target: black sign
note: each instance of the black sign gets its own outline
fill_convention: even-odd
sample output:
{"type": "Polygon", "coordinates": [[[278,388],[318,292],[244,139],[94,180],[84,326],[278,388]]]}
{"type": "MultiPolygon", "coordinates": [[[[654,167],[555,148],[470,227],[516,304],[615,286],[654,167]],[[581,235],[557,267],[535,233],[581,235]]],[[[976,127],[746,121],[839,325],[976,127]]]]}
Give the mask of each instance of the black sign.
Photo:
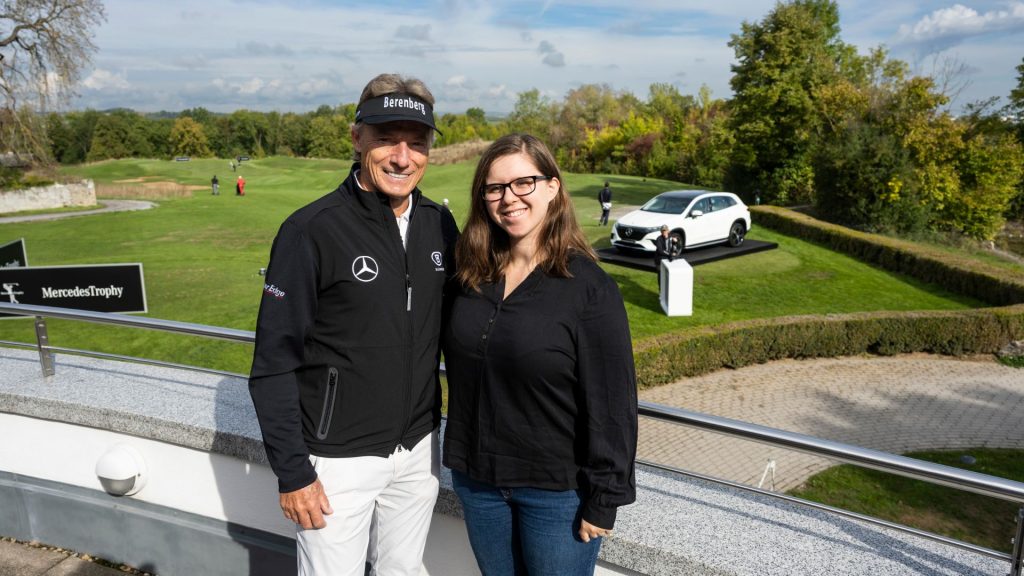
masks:
{"type": "Polygon", "coordinates": [[[247,156],[238,156],[237,159],[239,163],[243,162],[244,161],[249,161],[251,157],[247,156]]]}
{"type": "Polygon", "coordinates": [[[190,157],[186,156],[180,156],[175,158],[176,163],[177,162],[186,162],[190,161],[190,157]]]}
{"type": "Polygon", "coordinates": [[[27,255],[24,239],[20,239],[0,246],[0,268],[12,268],[28,266],[27,255]]]}
{"type": "Polygon", "coordinates": [[[0,269],[0,300],[11,303],[61,307],[101,312],[147,312],[142,264],[135,263],[98,265],[9,268],[0,269]]]}

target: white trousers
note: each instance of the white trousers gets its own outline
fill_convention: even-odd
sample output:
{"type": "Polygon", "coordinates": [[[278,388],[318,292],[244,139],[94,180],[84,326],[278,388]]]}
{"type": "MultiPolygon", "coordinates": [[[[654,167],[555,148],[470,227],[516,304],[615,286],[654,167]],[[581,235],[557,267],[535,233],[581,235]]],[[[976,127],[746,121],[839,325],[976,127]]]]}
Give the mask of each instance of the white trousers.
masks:
{"type": "Polygon", "coordinates": [[[422,558],[439,484],[439,455],[438,434],[435,430],[420,441],[412,450],[398,449],[386,458],[376,457],[331,458],[310,456],[334,513],[325,516],[326,528],[306,530],[297,525],[298,576],[364,576],[367,560],[372,564],[371,576],[420,576],[422,566],[422,558]]]}

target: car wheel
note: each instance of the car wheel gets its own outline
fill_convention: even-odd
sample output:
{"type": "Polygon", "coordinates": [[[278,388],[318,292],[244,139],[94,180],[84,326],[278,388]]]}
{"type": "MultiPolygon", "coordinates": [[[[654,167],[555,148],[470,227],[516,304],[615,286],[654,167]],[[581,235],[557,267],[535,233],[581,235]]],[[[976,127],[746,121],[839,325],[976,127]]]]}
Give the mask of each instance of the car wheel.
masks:
{"type": "Polygon", "coordinates": [[[677,256],[682,253],[685,245],[685,238],[682,232],[678,231],[672,231],[669,236],[672,242],[672,255],[677,256]]]}
{"type": "Polygon", "coordinates": [[[728,238],[728,244],[732,247],[738,247],[745,241],[746,228],[744,224],[738,221],[732,225],[728,238]]]}

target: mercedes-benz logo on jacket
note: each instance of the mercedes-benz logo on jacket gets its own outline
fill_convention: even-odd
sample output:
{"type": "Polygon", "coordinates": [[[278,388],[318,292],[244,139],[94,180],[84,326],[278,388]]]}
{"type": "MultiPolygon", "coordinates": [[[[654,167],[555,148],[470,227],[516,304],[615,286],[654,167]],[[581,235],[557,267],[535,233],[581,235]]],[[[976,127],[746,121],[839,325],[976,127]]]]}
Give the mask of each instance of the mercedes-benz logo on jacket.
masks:
{"type": "Polygon", "coordinates": [[[377,263],[371,256],[359,256],[353,261],[352,268],[352,272],[356,279],[363,282],[369,282],[373,280],[377,277],[379,268],[377,263]]]}

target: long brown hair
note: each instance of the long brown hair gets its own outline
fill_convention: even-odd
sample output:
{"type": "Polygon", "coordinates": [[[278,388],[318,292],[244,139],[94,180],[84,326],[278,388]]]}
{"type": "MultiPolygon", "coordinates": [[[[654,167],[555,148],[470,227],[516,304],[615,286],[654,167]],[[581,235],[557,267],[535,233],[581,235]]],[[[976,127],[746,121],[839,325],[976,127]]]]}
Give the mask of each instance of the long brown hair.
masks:
{"type": "Polygon", "coordinates": [[[510,261],[510,239],[507,233],[490,219],[487,209],[487,203],[481,192],[493,163],[502,157],[515,154],[525,154],[545,177],[557,178],[559,185],[557,195],[550,201],[537,243],[542,253],[538,266],[549,275],[566,278],[571,277],[568,268],[570,254],[577,253],[596,262],[596,257],[577,221],[572,204],[554,157],[542,141],[529,134],[514,133],[499,138],[485,150],[477,166],[472,184],[470,213],[456,246],[457,279],[466,287],[477,290],[482,283],[497,281],[510,261]]]}

